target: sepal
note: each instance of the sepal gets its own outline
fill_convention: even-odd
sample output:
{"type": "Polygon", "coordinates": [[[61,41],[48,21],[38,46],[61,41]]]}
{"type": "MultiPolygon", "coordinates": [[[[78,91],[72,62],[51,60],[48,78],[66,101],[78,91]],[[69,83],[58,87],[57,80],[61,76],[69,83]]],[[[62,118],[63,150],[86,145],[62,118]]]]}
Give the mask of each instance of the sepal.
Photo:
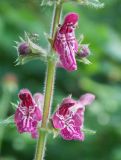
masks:
{"type": "Polygon", "coordinates": [[[85,5],[90,6],[96,8],[103,8],[104,7],[104,3],[102,3],[98,0],[77,0],[77,3],[78,1],[81,5],[85,5]]]}
{"type": "Polygon", "coordinates": [[[4,120],[0,120],[0,127],[11,126],[13,126],[11,127],[15,126],[14,119],[14,115],[11,116],[4,120]]]}
{"type": "Polygon", "coordinates": [[[82,130],[85,134],[92,135],[96,134],[96,131],[94,130],[89,129],[85,128],[81,129],[81,132],[82,130]]]}
{"type": "Polygon", "coordinates": [[[75,59],[79,62],[83,63],[87,65],[92,64],[91,61],[90,61],[86,58],[77,59],[79,58],[75,59]]]}
{"type": "Polygon", "coordinates": [[[18,104],[11,102],[11,104],[14,110],[16,110],[18,106],[19,102],[16,103],[18,104]]]}
{"type": "Polygon", "coordinates": [[[58,4],[62,1],[64,0],[42,0],[41,5],[42,6],[48,6],[46,5],[50,6],[54,5],[56,2],[58,4]]]}
{"type": "Polygon", "coordinates": [[[100,2],[100,0],[70,0],[66,1],[68,0],[62,0],[66,2],[72,1],[70,2],[74,2],[78,4],[92,7],[97,8],[103,8],[104,7],[104,3],[100,2]]]}
{"type": "Polygon", "coordinates": [[[30,55],[25,57],[21,56],[18,56],[18,57],[14,63],[15,63],[15,66],[22,65],[23,65],[31,61],[39,59],[37,60],[41,60],[45,62],[47,61],[47,57],[41,57],[38,55],[30,55]]]}
{"type": "Polygon", "coordinates": [[[55,3],[59,3],[57,4],[61,3],[65,3],[72,2],[76,3],[80,5],[91,6],[89,7],[99,8],[103,8],[104,7],[104,3],[103,3],[98,0],[42,0],[41,5],[42,6],[48,6],[46,5],[51,6],[55,4],[55,3]]]}

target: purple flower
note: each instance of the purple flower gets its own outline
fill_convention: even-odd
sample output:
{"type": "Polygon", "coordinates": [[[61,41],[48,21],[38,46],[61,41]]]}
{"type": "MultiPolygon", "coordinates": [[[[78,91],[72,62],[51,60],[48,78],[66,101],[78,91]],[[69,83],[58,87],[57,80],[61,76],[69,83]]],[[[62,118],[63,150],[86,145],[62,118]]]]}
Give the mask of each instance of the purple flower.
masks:
{"type": "Polygon", "coordinates": [[[20,100],[20,102],[19,102],[17,110],[16,109],[14,120],[18,130],[18,132],[22,133],[26,132],[31,133],[32,138],[37,138],[38,136],[38,132],[37,128],[39,121],[43,120],[42,119],[42,115],[41,111],[39,107],[42,107],[40,106],[39,105],[39,95],[40,97],[40,101],[42,101],[42,95],[40,94],[38,94],[38,99],[35,94],[35,100],[32,96],[32,95],[28,89],[23,89],[19,92],[18,96],[20,100]]]}
{"type": "Polygon", "coordinates": [[[94,94],[88,93],[80,97],[81,98],[77,101],[71,98],[71,96],[68,97],[64,99],[59,107],[52,117],[52,121],[54,128],[59,129],[60,131],[60,135],[64,138],[62,139],[69,140],[78,140],[82,141],[84,140],[83,125],[84,121],[84,117],[85,105],[88,105],[92,103],[95,98],[94,94]]]}
{"type": "Polygon", "coordinates": [[[54,42],[54,48],[57,53],[59,56],[59,62],[60,62],[58,66],[60,66],[67,70],[68,71],[72,71],[77,70],[77,62],[76,64],[75,54],[77,53],[78,49],[78,45],[75,35],[75,30],[78,23],[78,21],[79,17],[77,13],[70,13],[65,17],[64,21],[65,22],[61,25],[56,33],[55,39],[54,42]]]}

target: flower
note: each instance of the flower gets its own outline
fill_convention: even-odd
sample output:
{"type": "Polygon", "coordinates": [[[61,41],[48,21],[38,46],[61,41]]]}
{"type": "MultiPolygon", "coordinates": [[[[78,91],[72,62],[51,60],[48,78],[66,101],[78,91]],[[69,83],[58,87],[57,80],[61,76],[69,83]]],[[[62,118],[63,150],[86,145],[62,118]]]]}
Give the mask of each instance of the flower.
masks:
{"type": "Polygon", "coordinates": [[[68,97],[64,99],[59,107],[52,117],[52,121],[54,128],[59,129],[60,131],[60,135],[61,135],[63,139],[68,140],[78,140],[83,141],[84,139],[83,125],[84,121],[84,116],[85,106],[91,104],[95,98],[94,94],[88,93],[80,97],[81,98],[77,101],[71,98],[71,96],[68,97]]]}
{"type": "Polygon", "coordinates": [[[36,94],[34,99],[32,96],[32,95],[28,89],[23,89],[21,90],[20,91],[18,95],[20,101],[18,105],[18,107],[15,113],[14,120],[17,127],[19,133],[22,133],[27,132],[31,134],[32,138],[38,138],[38,133],[37,128],[39,121],[43,120],[42,119],[42,115],[41,111],[39,107],[41,107],[42,105],[41,103],[41,106],[39,106],[39,95],[40,97],[41,102],[42,100],[42,96],[41,94],[37,94],[38,96],[38,98],[36,98],[36,94]],[[37,100],[37,103],[36,101],[37,100]]]}
{"type": "Polygon", "coordinates": [[[54,41],[54,48],[57,53],[59,56],[59,65],[57,66],[60,66],[68,71],[72,71],[77,70],[77,66],[75,56],[76,52],[77,54],[78,48],[78,43],[75,36],[75,30],[78,23],[78,21],[79,17],[77,13],[72,13],[74,12],[70,13],[66,16],[62,25],[60,25],[60,26],[56,33],[54,41]]]}

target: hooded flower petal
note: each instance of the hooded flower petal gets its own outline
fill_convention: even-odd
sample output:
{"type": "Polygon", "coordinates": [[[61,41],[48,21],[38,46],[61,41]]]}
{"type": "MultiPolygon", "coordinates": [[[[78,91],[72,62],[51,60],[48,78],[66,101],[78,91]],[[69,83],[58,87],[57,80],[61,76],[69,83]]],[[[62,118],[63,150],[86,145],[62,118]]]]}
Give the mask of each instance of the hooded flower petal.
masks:
{"type": "Polygon", "coordinates": [[[80,141],[84,140],[84,134],[82,130],[83,129],[84,117],[85,105],[91,104],[95,97],[93,94],[92,94],[89,93],[84,95],[77,101],[71,98],[71,96],[68,97],[63,100],[61,104],[58,108],[56,112],[54,114],[52,118],[52,121],[54,128],[60,129],[60,135],[64,138],[62,139],[69,140],[80,140],[80,141]]]}
{"type": "Polygon", "coordinates": [[[57,32],[55,37],[54,46],[54,47],[56,51],[59,56],[59,60],[60,60],[59,66],[60,66],[67,70],[68,71],[73,71],[77,69],[76,59],[75,58],[75,54],[77,53],[78,49],[78,45],[75,35],[75,29],[77,25],[79,17],[78,14],[74,13],[70,13],[65,17],[64,22],[60,27],[57,32]]]}
{"type": "Polygon", "coordinates": [[[29,90],[25,89],[21,89],[23,90],[20,90],[19,94],[18,94],[20,102],[19,101],[18,107],[15,114],[15,118],[14,116],[15,123],[19,132],[21,133],[26,132],[31,133],[31,134],[33,138],[37,138],[38,137],[38,133],[37,128],[38,122],[42,120],[42,115],[38,105],[35,101],[33,97],[32,96],[32,95],[29,90]]]}

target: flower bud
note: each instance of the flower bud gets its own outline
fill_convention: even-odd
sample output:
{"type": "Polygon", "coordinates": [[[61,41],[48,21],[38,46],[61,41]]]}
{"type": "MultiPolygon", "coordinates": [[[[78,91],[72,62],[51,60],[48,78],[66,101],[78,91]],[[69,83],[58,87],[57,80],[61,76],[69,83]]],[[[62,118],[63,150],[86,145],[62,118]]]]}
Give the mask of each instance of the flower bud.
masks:
{"type": "Polygon", "coordinates": [[[18,45],[17,46],[13,46],[17,49],[18,53],[18,57],[15,62],[16,64],[17,65],[24,64],[35,59],[40,59],[44,61],[48,60],[47,59],[47,55],[48,56],[47,50],[44,49],[40,46],[32,41],[32,39],[36,38],[33,35],[30,39],[27,33],[25,33],[25,41],[22,37],[18,37],[20,38],[20,42],[16,42],[16,41],[14,42],[18,45]]]}
{"type": "Polygon", "coordinates": [[[31,51],[31,50],[28,43],[26,42],[21,43],[18,47],[19,56],[20,55],[25,56],[29,54],[31,51]]]}
{"type": "Polygon", "coordinates": [[[90,50],[88,46],[89,45],[84,44],[86,45],[82,45],[81,48],[80,53],[79,51],[78,55],[80,58],[84,58],[90,55],[90,50]]]}

